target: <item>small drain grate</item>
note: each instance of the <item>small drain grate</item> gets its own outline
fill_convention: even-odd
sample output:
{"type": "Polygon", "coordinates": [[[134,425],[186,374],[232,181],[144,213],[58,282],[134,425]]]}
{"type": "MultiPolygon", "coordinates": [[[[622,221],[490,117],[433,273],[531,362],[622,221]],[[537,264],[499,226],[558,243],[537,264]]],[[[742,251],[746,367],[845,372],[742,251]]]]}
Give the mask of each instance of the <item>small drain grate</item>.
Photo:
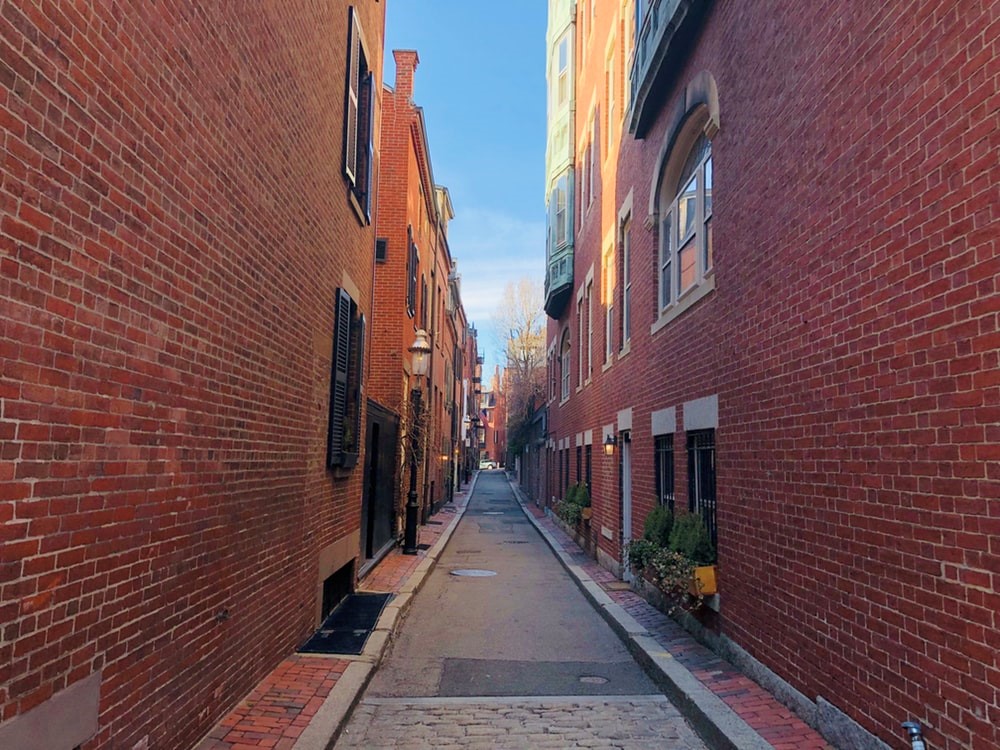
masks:
{"type": "Polygon", "coordinates": [[[463,577],[489,577],[497,575],[495,571],[480,569],[457,569],[451,571],[451,575],[463,577]]]}

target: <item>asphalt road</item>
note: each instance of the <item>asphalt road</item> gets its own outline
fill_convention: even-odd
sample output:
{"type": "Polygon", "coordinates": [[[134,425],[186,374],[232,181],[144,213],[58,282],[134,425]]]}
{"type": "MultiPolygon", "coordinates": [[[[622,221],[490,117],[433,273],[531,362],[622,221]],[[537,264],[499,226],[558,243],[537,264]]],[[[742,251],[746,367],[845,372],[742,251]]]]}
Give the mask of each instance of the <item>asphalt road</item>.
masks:
{"type": "Polygon", "coordinates": [[[503,471],[481,472],[467,512],[425,584],[416,597],[389,654],[377,672],[337,744],[337,748],[460,748],[577,747],[701,749],[705,747],[670,703],[656,689],[613,632],[588,603],[520,509],[503,471]],[[456,575],[461,571],[475,571],[475,575],[456,575]]]}

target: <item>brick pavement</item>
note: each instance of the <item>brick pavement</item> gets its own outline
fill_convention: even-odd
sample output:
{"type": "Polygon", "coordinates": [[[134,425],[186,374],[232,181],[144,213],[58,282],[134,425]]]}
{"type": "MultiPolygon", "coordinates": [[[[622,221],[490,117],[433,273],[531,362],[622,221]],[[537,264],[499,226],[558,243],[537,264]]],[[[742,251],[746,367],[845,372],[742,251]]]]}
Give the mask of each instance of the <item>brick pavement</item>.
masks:
{"type": "MultiPolygon", "coordinates": [[[[323,655],[293,654],[282,661],[244,701],[219,722],[209,735],[198,745],[196,750],[259,750],[263,748],[290,750],[313,718],[352,660],[323,655]]],[[[416,555],[403,555],[399,546],[390,551],[358,585],[358,591],[397,593],[428,554],[428,548],[433,547],[454,517],[467,504],[468,492],[456,493],[452,504],[443,508],[418,530],[418,544],[422,547],[416,555]]]]}
{"type": "Polygon", "coordinates": [[[821,736],[767,691],[709,649],[698,642],[678,624],[634,592],[612,587],[619,581],[613,574],[600,566],[560,527],[539,508],[530,503],[521,504],[551,536],[574,565],[578,566],[648,631],[657,643],[706,687],[731,707],[733,711],[777,750],[835,750],[821,736]]]}
{"type": "Polygon", "coordinates": [[[399,750],[433,748],[440,750],[520,750],[527,748],[562,750],[569,748],[617,748],[621,750],[705,750],[706,746],[672,703],[662,696],[597,697],[568,697],[506,698],[431,698],[367,699],[360,704],[336,745],[337,750],[399,750]]]}

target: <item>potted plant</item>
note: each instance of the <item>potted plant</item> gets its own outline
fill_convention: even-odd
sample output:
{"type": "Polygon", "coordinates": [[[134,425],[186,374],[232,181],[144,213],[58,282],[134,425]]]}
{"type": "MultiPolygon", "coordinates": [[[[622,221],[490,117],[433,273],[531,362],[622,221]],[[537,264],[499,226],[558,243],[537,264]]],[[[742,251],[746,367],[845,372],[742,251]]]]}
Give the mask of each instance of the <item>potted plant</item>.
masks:
{"type": "Polygon", "coordinates": [[[716,552],[712,544],[706,527],[700,515],[696,513],[687,513],[676,518],[670,533],[669,546],[671,550],[689,559],[692,564],[692,576],[690,586],[690,593],[699,598],[717,593],[716,572],[716,552]]]}

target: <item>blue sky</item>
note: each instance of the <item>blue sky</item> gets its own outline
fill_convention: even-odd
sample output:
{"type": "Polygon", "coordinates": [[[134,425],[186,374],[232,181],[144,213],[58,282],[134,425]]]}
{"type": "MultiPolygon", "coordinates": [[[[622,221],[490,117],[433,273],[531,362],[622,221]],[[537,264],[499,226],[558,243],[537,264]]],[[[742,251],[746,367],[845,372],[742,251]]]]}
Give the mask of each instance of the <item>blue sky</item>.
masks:
{"type": "Polygon", "coordinates": [[[449,189],[456,215],[449,228],[449,244],[462,278],[462,296],[468,317],[479,329],[480,350],[487,356],[483,379],[497,361],[498,347],[491,323],[506,282],[529,276],[543,283],[545,255],[544,159],[545,151],[545,39],[547,4],[544,0],[509,0],[503,4],[476,0],[382,0],[386,2],[385,83],[394,84],[393,49],[416,49],[420,61],[414,77],[414,102],[424,110],[435,181],[449,189]]]}

